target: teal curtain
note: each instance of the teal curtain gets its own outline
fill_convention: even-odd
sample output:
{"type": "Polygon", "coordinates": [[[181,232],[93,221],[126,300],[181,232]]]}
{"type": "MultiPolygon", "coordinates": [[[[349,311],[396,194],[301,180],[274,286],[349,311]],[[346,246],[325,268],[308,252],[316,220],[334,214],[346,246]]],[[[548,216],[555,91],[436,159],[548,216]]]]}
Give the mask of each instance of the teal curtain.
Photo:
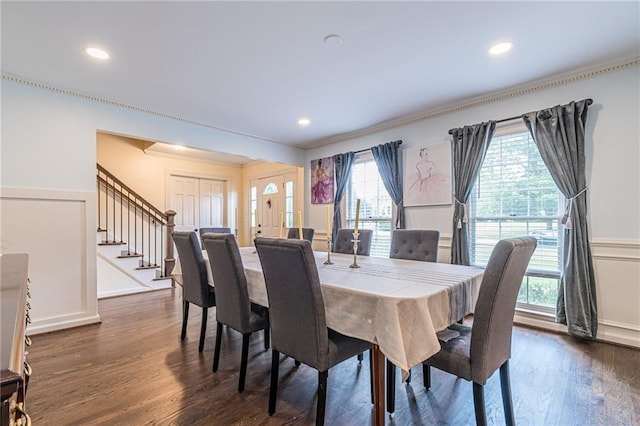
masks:
{"type": "Polygon", "coordinates": [[[588,231],[587,214],[587,191],[585,172],[585,126],[590,100],[583,100],[523,115],[523,119],[531,134],[540,152],[542,158],[559,189],[567,199],[567,209],[563,218],[564,228],[563,261],[557,304],[556,317],[557,321],[567,325],[570,334],[586,338],[596,338],[598,325],[597,318],[596,285],[588,231]]]}
{"type": "Polygon", "coordinates": [[[400,140],[379,145],[371,148],[372,153],[385,188],[389,194],[397,209],[395,229],[403,229],[405,226],[405,220],[403,202],[403,190],[402,177],[399,146],[403,142],[400,140]]]}
{"type": "Polygon", "coordinates": [[[470,265],[469,244],[469,233],[466,210],[466,204],[483,162],[496,125],[496,121],[489,122],[466,126],[452,130],[454,189],[453,233],[451,251],[451,264],[470,265]]]}
{"type": "Polygon", "coordinates": [[[332,230],[332,237],[333,245],[332,250],[334,250],[336,242],[338,229],[342,228],[341,217],[341,211],[340,204],[346,190],[355,156],[354,152],[348,152],[346,153],[334,155],[334,173],[336,181],[336,191],[334,201],[334,212],[332,230]]]}

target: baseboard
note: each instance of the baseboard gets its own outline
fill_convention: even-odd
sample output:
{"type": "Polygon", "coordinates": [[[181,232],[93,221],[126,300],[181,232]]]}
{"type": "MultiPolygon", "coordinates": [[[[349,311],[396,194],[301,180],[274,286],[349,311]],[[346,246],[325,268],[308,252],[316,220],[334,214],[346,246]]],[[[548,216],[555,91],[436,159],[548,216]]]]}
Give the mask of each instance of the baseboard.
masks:
{"type": "Polygon", "coordinates": [[[85,317],[69,318],[65,319],[61,318],[53,318],[45,320],[33,321],[27,328],[27,334],[31,336],[39,334],[71,328],[81,326],[99,323],[102,323],[99,315],[85,317]]]}

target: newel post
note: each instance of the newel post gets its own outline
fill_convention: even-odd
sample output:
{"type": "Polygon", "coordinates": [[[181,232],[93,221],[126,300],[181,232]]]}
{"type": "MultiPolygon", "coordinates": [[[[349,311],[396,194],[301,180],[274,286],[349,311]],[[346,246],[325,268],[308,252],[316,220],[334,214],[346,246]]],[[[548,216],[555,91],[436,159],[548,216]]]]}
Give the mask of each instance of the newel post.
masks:
{"type": "MultiPolygon", "coordinates": [[[[165,214],[167,218],[167,223],[166,230],[167,228],[166,249],[165,268],[164,275],[168,277],[171,276],[172,271],[175,265],[174,250],[174,243],[172,235],[175,227],[175,217],[177,213],[172,210],[167,210],[165,214]]],[[[173,279],[172,280],[172,285],[175,285],[173,279]]]]}

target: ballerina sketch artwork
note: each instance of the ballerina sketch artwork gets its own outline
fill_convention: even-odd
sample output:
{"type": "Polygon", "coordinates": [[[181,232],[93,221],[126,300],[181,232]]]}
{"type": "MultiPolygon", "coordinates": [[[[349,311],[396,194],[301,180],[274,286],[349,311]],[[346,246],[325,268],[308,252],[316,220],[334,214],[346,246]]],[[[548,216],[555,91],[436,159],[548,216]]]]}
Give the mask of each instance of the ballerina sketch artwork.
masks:
{"type": "Polygon", "coordinates": [[[332,157],[322,158],[324,159],[311,160],[311,203],[316,204],[322,204],[333,203],[334,199],[334,165],[332,157]]]}
{"type": "Polygon", "coordinates": [[[440,144],[411,148],[404,151],[404,206],[446,205],[452,203],[451,174],[451,153],[450,142],[440,144]]]}

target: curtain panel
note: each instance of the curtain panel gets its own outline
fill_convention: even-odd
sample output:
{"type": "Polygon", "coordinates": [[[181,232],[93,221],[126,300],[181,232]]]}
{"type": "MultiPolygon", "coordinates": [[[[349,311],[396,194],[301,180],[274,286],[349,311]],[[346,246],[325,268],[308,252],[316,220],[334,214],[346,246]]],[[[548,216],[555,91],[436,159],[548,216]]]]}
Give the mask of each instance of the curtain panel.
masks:
{"type": "Polygon", "coordinates": [[[469,244],[470,240],[466,210],[466,204],[483,162],[491,139],[495,130],[496,121],[485,122],[452,130],[454,194],[453,233],[451,251],[451,264],[470,265],[469,244]]]}
{"type": "Polygon", "coordinates": [[[403,202],[403,188],[399,146],[403,142],[399,140],[379,145],[371,148],[372,153],[385,188],[396,206],[396,220],[394,226],[395,229],[403,229],[405,226],[405,220],[403,202]]]}
{"type": "Polygon", "coordinates": [[[567,325],[569,333],[580,337],[595,338],[598,331],[595,276],[588,233],[586,180],[585,173],[585,125],[589,101],[585,100],[526,114],[523,119],[533,138],[547,167],[559,189],[567,199],[567,208],[563,219],[564,229],[563,262],[557,303],[556,316],[557,321],[567,325]]]}
{"type": "Polygon", "coordinates": [[[333,156],[334,162],[334,173],[336,181],[336,191],[334,201],[334,212],[332,230],[332,250],[335,250],[338,229],[342,228],[341,217],[341,202],[346,190],[355,156],[354,152],[346,152],[348,153],[338,154],[333,156]]]}

